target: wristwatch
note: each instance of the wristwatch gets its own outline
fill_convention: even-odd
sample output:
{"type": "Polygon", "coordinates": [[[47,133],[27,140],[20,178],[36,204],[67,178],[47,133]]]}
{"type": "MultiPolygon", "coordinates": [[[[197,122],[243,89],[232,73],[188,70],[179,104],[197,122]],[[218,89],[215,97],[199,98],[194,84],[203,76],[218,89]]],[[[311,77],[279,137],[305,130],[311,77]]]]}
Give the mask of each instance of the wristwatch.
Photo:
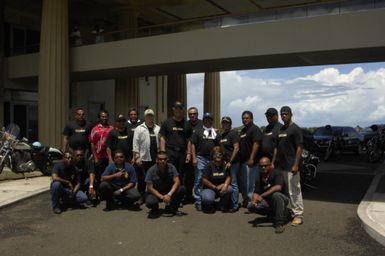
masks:
{"type": "Polygon", "coordinates": [[[122,194],[124,190],[123,189],[123,188],[120,188],[119,190],[122,194]]]}
{"type": "Polygon", "coordinates": [[[172,195],[172,193],[170,191],[167,195],[171,197],[172,195]]]}
{"type": "Polygon", "coordinates": [[[93,185],[89,185],[90,190],[92,188],[94,188],[93,185]]]}

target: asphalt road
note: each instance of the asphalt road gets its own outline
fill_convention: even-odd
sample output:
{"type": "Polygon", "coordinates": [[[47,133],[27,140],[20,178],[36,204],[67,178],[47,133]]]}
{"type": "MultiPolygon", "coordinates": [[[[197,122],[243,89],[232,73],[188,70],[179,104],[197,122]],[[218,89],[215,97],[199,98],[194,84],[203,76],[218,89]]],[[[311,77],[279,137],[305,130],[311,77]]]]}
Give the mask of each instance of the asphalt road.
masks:
{"type": "Polygon", "coordinates": [[[365,163],[354,157],[349,157],[334,163],[322,163],[319,176],[318,189],[304,189],[305,205],[305,222],[300,228],[287,225],[284,233],[277,235],[272,227],[264,218],[254,214],[246,214],[244,209],[234,214],[225,213],[205,214],[195,211],[190,204],[181,209],[187,214],[179,217],[151,219],[147,218],[147,209],[143,206],[141,211],[119,210],[103,213],[104,203],[95,208],[69,210],[57,216],[51,213],[48,193],[0,210],[0,241],[1,255],[94,255],[248,255],[350,255],[385,255],[385,248],[376,242],[364,231],[356,214],[357,206],[364,195],[373,177],[371,173],[377,165],[365,163]]]}

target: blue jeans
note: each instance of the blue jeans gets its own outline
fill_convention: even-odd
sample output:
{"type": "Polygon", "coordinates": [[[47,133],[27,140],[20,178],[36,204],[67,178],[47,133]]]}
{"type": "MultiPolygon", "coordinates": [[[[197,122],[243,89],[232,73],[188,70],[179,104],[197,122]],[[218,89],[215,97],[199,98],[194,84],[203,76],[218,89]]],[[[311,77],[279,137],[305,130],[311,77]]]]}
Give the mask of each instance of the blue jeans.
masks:
{"type": "Polygon", "coordinates": [[[258,165],[255,165],[250,168],[247,164],[247,162],[243,162],[245,163],[241,163],[240,172],[240,189],[244,203],[246,204],[250,202],[252,199],[255,187],[255,183],[259,180],[259,170],[258,165]]]}
{"type": "Polygon", "coordinates": [[[202,190],[201,193],[202,206],[204,207],[208,207],[213,205],[215,201],[215,198],[220,197],[220,201],[219,204],[222,210],[223,209],[228,209],[230,201],[234,193],[234,188],[233,190],[232,186],[228,186],[227,194],[226,192],[223,196],[218,192],[208,188],[202,190]]]}
{"type": "Polygon", "coordinates": [[[238,174],[240,166],[241,165],[237,162],[232,164],[230,169],[231,181],[231,185],[234,191],[231,198],[232,204],[233,209],[238,209],[239,207],[239,195],[238,178],[238,174]]]}
{"type": "Polygon", "coordinates": [[[195,204],[198,205],[202,204],[201,203],[201,199],[202,181],[201,183],[203,171],[206,167],[209,162],[209,159],[205,157],[197,155],[197,165],[194,169],[194,181],[193,196],[195,200],[195,204]]]}
{"type": "MultiPolygon", "coordinates": [[[[51,185],[51,199],[52,207],[53,209],[61,207],[60,206],[60,199],[62,199],[64,203],[65,202],[71,201],[70,200],[69,196],[71,192],[71,190],[70,189],[65,187],[58,181],[53,181],[51,185]]],[[[79,190],[74,196],[73,200],[76,204],[80,205],[86,202],[87,200],[87,196],[83,191],[79,190]]]]}

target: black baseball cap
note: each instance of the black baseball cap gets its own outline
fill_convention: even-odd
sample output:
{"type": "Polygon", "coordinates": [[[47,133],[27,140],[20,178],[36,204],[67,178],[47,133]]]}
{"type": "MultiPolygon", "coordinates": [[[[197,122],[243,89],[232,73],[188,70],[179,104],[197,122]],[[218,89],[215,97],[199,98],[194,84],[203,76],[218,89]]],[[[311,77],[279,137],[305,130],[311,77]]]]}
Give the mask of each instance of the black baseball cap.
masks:
{"type": "Polygon", "coordinates": [[[180,101],[176,101],[173,105],[173,108],[179,108],[183,109],[184,107],[184,106],[180,101]]]}
{"type": "Polygon", "coordinates": [[[119,114],[116,119],[115,121],[118,122],[125,121],[123,122],[127,121],[127,120],[123,114],[119,114]]]}
{"type": "Polygon", "coordinates": [[[273,108],[268,108],[266,112],[265,113],[266,116],[271,116],[278,115],[278,113],[277,109],[273,108]]]}
{"type": "Polygon", "coordinates": [[[205,114],[204,112],[203,119],[204,119],[208,118],[212,120],[213,120],[213,118],[212,113],[206,112],[205,114]]]}
{"type": "Polygon", "coordinates": [[[290,107],[288,106],[283,106],[282,108],[281,106],[280,113],[286,112],[284,113],[292,113],[292,111],[290,107]]]}
{"type": "Polygon", "coordinates": [[[222,116],[221,122],[227,122],[231,124],[232,124],[232,119],[228,116],[224,116],[223,118],[222,116]]]}

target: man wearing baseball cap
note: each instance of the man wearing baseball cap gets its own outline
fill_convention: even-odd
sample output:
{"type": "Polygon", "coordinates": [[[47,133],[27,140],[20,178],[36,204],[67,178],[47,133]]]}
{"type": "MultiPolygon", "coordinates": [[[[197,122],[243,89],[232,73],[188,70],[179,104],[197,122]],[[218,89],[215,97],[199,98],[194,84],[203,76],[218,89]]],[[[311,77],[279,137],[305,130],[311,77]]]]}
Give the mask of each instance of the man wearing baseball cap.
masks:
{"type": "Polygon", "coordinates": [[[131,162],[132,156],[132,145],[129,143],[133,140],[129,137],[133,135],[132,133],[128,131],[127,124],[127,120],[123,114],[119,114],[115,121],[115,129],[111,130],[107,137],[106,143],[107,149],[107,153],[110,165],[114,162],[113,155],[116,150],[120,150],[124,153],[126,162],[131,162]]]}
{"type": "Polygon", "coordinates": [[[261,146],[261,155],[270,158],[268,159],[272,159],[274,151],[275,145],[275,140],[282,125],[279,121],[278,118],[278,113],[277,109],[273,108],[268,108],[265,114],[268,124],[263,131],[263,134],[261,146]]]}
{"type": "Polygon", "coordinates": [[[180,180],[182,185],[186,184],[185,183],[185,175],[186,163],[190,161],[191,152],[189,152],[188,144],[188,140],[191,136],[192,132],[188,125],[188,123],[185,119],[184,112],[184,105],[180,101],[176,101],[173,105],[173,116],[162,123],[159,133],[160,139],[160,151],[165,151],[167,154],[169,163],[173,164],[176,168],[179,174],[180,180]]]}
{"type": "Polygon", "coordinates": [[[222,131],[220,135],[220,145],[224,152],[224,156],[226,163],[226,170],[230,170],[231,180],[231,185],[234,190],[234,192],[231,199],[232,207],[230,208],[230,212],[236,212],[239,207],[239,197],[238,178],[237,178],[239,170],[239,166],[240,166],[238,158],[239,146],[239,140],[240,140],[238,132],[232,129],[232,121],[230,117],[224,116],[221,121],[222,131]]]}
{"type": "Polygon", "coordinates": [[[134,163],[136,168],[138,181],[138,189],[141,194],[144,195],[146,185],[144,179],[147,171],[150,167],[154,165],[159,147],[159,132],[160,128],[154,121],[154,112],[151,108],[144,111],[144,122],[139,125],[134,131],[133,144],[133,149],[134,163]]]}
{"type": "Polygon", "coordinates": [[[289,191],[291,208],[293,213],[292,225],[295,226],[299,225],[303,223],[303,216],[304,208],[300,180],[299,167],[303,146],[303,138],[301,129],[292,121],[292,112],[291,108],[287,106],[283,106],[280,111],[281,118],[284,124],[281,128],[278,133],[276,147],[273,158],[276,168],[282,171],[289,191]]]}

